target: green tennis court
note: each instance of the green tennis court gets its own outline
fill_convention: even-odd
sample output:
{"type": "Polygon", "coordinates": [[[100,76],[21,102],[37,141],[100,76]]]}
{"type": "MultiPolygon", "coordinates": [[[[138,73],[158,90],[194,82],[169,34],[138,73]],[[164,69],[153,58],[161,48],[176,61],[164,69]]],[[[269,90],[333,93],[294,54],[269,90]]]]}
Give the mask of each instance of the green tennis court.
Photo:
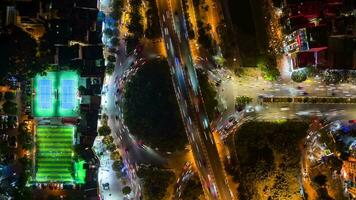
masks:
{"type": "Polygon", "coordinates": [[[33,112],[35,117],[74,117],[78,115],[78,110],[79,100],[77,97],[79,78],[78,74],[73,71],[63,71],[59,72],[47,72],[45,76],[37,75],[34,79],[33,85],[34,89],[33,108],[33,112]]]}
{"type": "Polygon", "coordinates": [[[72,148],[73,144],[75,128],[74,126],[37,126],[36,145],[37,149],[36,156],[36,182],[52,182],[71,183],[75,181],[73,175],[74,175],[73,156],[72,148]]]}

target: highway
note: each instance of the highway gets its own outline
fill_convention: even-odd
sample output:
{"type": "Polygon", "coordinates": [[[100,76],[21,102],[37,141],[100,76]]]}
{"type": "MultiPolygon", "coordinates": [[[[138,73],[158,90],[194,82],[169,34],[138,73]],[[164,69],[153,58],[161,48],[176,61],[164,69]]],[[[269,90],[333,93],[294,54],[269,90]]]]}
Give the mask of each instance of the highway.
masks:
{"type": "Polygon", "coordinates": [[[189,141],[191,145],[193,154],[203,187],[206,199],[215,199],[228,200],[235,199],[228,185],[225,172],[219,157],[213,137],[211,132],[209,123],[202,98],[200,89],[191,55],[186,27],[182,8],[181,1],[175,0],[158,0],[158,7],[162,33],[165,42],[165,46],[172,76],[173,83],[182,118],[189,141]]]}

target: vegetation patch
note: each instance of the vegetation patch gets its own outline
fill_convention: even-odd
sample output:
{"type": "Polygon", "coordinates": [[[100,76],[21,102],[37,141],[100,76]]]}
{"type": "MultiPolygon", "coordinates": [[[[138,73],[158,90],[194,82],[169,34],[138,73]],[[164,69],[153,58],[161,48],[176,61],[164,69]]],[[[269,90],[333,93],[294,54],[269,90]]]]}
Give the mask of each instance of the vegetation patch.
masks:
{"type": "Polygon", "coordinates": [[[173,181],[174,181],[175,176],[173,172],[168,170],[166,170],[150,167],[141,167],[138,171],[137,176],[142,179],[143,184],[144,198],[148,200],[159,200],[163,199],[166,194],[168,185],[173,181]]]}
{"type": "Polygon", "coordinates": [[[180,115],[178,106],[169,70],[168,63],[164,60],[159,60],[158,59],[149,61],[138,70],[137,74],[127,83],[124,96],[124,119],[126,124],[132,133],[147,143],[152,147],[157,147],[162,150],[167,151],[171,151],[183,149],[187,141],[180,115]]]}
{"type": "Polygon", "coordinates": [[[217,93],[216,89],[213,84],[209,82],[207,74],[201,70],[198,69],[197,71],[197,75],[203,98],[206,110],[209,120],[214,120],[216,116],[217,110],[218,101],[217,100],[217,93]]]}
{"type": "Polygon", "coordinates": [[[201,183],[198,177],[199,176],[194,176],[188,180],[185,187],[184,191],[181,198],[185,200],[197,200],[202,198],[204,194],[203,191],[201,183]]]}
{"type": "Polygon", "coordinates": [[[300,175],[300,160],[301,154],[298,146],[302,139],[306,136],[306,132],[308,128],[308,124],[304,122],[286,121],[280,121],[276,122],[250,122],[243,124],[236,134],[235,140],[235,144],[238,163],[235,169],[230,168],[228,171],[233,174],[240,184],[238,188],[239,199],[261,200],[278,199],[300,199],[300,186],[298,178],[300,175]]]}

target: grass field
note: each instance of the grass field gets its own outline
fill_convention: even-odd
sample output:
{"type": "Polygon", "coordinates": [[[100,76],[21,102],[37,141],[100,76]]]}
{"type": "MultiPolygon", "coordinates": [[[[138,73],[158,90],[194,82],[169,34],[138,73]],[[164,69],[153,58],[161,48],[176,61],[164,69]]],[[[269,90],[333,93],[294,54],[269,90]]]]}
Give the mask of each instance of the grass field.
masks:
{"type": "Polygon", "coordinates": [[[38,75],[34,78],[33,82],[33,86],[35,94],[33,100],[33,113],[35,117],[74,117],[78,115],[78,109],[79,101],[77,97],[79,77],[77,73],[73,71],[62,71],[60,72],[47,72],[45,76],[38,75]]]}
{"type": "Polygon", "coordinates": [[[72,162],[73,156],[72,150],[74,133],[75,129],[74,126],[39,126],[37,128],[36,145],[37,143],[36,165],[37,171],[35,180],[38,182],[73,182],[74,180],[72,172],[75,169],[72,162]]]}

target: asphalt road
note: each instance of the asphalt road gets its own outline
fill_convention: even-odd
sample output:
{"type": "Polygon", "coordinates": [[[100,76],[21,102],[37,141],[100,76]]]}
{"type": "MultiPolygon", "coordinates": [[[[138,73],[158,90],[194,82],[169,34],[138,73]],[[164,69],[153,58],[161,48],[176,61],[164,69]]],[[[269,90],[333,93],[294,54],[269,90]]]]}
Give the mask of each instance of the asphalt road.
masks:
{"type": "Polygon", "coordinates": [[[168,61],[170,65],[176,94],[188,139],[192,147],[193,154],[205,193],[207,199],[220,199],[227,200],[234,199],[228,186],[225,172],[219,157],[212,134],[210,129],[208,120],[202,99],[196,74],[189,47],[188,36],[186,29],[184,17],[182,8],[181,1],[169,0],[159,0],[158,4],[162,33],[165,42],[165,46],[167,53],[168,61]]]}
{"type": "MultiPolygon", "coordinates": [[[[134,199],[139,199],[141,192],[141,188],[139,179],[136,175],[136,168],[137,164],[151,164],[159,166],[165,164],[165,159],[163,158],[153,150],[148,147],[139,145],[134,137],[130,133],[128,129],[124,124],[122,120],[122,109],[119,108],[116,103],[122,100],[122,95],[118,89],[119,85],[117,81],[129,70],[132,63],[136,60],[136,56],[131,54],[131,55],[126,56],[125,45],[124,40],[120,40],[119,50],[117,56],[115,69],[112,76],[106,75],[103,89],[103,93],[101,101],[102,112],[108,115],[108,124],[111,129],[112,135],[116,144],[120,147],[120,151],[124,161],[127,163],[129,170],[132,189],[135,197],[134,199]]],[[[110,174],[110,177],[115,177],[115,174],[110,174]]],[[[115,197],[114,193],[111,197],[115,197]]]]}

